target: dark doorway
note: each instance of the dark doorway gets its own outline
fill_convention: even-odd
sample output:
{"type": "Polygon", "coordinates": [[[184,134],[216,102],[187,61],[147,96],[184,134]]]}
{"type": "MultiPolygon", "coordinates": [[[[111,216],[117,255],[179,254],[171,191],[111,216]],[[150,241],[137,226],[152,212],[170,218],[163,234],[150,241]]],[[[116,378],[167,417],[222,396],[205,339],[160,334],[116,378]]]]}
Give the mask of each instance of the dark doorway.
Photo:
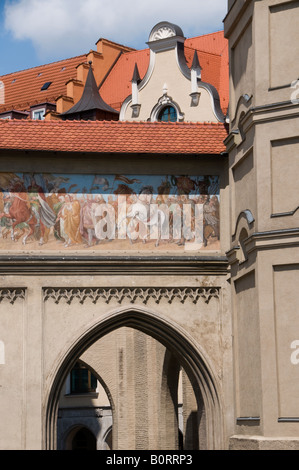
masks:
{"type": "Polygon", "coordinates": [[[77,432],[73,438],[72,443],[72,450],[81,450],[85,451],[96,450],[96,440],[94,436],[89,430],[85,428],[81,428],[81,429],[77,431],[77,432]]]}

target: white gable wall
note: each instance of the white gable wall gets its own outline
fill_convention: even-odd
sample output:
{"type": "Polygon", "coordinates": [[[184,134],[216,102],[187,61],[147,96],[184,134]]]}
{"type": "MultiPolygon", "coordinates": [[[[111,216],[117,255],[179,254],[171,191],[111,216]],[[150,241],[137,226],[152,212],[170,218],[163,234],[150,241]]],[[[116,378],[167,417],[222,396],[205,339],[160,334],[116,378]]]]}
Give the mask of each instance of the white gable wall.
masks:
{"type": "Polygon", "coordinates": [[[178,121],[190,122],[218,122],[222,118],[215,110],[214,96],[210,90],[208,90],[206,84],[201,85],[201,81],[198,78],[198,91],[200,95],[199,101],[197,106],[191,105],[192,99],[190,95],[192,91],[191,82],[191,73],[186,64],[185,58],[179,48],[184,39],[179,36],[174,36],[166,39],[158,40],[149,42],[151,55],[150,64],[146,75],[138,86],[138,96],[139,114],[134,116],[132,105],[137,104],[132,102],[132,95],[127,97],[123,104],[120,114],[120,120],[135,120],[140,121],[157,120],[153,118],[153,110],[163,95],[168,99],[177,105],[181,113],[178,118],[178,121]]]}

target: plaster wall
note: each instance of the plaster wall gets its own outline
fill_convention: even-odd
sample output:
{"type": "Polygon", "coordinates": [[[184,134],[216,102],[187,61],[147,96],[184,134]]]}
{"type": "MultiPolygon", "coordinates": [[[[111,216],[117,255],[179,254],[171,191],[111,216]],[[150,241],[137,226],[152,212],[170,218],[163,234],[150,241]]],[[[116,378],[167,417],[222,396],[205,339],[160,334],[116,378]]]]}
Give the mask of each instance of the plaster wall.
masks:
{"type": "MultiPolygon", "coordinates": [[[[297,78],[293,58],[297,46],[293,41],[297,34],[298,2],[266,1],[239,1],[233,3],[225,21],[225,33],[229,40],[231,54],[238,39],[244,42],[245,51],[249,44],[241,34],[243,25],[251,25],[253,73],[246,74],[247,82],[240,80],[242,86],[234,88],[233,69],[231,79],[233,102],[231,110],[230,136],[227,140],[229,152],[231,207],[231,249],[228,253],[234,286],[233,295],[233,326],[237,341],[234,351],[236,434],[230,438],[230,449],[277,449],[298,448],[298,428],[297,405],[298,387],[296,350],[297,344],[294,334],[296,323],[294,312],[298,310],[298,293],[296,289],[298,270],[298,186],[296,178],[298,146],[298,110],[291,94],[293,90],[289,82],[297,78]]],[[[246,68],[243,63],[244,58],[240,58],[241,70],[246,68]]],[[[245,65],[250,65],[249,58],[245,65]]]]}
{"type": "Polygon", "coordinates": [[[179,107],[184,116],[183,121],[204,122],[219,122],[213,110],[213,103],[211,94],[198,83],[198,90],[200,93],[200,97],[198,106],[191,106],[191,81],[184,76],[179,66],[179,61],[176,48],[171,50],[158,52],[155,53],[151,52],[154,64],[152,73],[149,79],[140,89],[138,95],[138,101],[141,106],[139,116],[133,119],[130,104],[126,108],[124,120],[131,120],[146,121],[150,118],[153,108],[158,102],[163,95],[163,89],[167,88],[167,94],[179,107]]]}
{"type": "MultiPolygon", "coordinates": [[[[172,284],[178,286],[183,283],[178,276],[161,276],[157,277],[137,276],[88,276],[45,276],[3,276],[2,281],[5,286],[22,286],[26,290],[25,299],[18,298],[11,307],[4,298],[1,307],[2,319],[6,317],[6,309],[11,312],[19,327],[12,329],[12,324],[2,330],[2,340],[6,346],[6,364],[1,366],[1,391],[3,408],[1,432],[1,442],[6,442],[5,448],[37,449],[42,447],[43,411],[47,401],[48,392],[57,372],[57,368],[67,353],[86,331],[90,330],[101,320],[120,309],[118,301],[113,299],[108,307],[104,300],[94,304],[90,298],[82,303],[76,299],[68,304],[62,297],[57,304],[54,299],[46,300],[43,294],[43,286],[47,285],[58,286],[63,289],[72,286],[102,286],[107,285],[156,286],[158,281],[160,287],[172,284]],[[11,403],[11,390],[17,380],[19,385],[16,394],[15,420],[11,421],[11,407],[6,405],[11,403]],[[17,429],[18,439],[14,438],[17,429]]],[[[179,300],[174,300],[171,305],[166,298],[158,305],[150,299],[146,308],[156,313],[162,319],[168,319],[175,329],[178,326],[186,331],[201,350],[205,360],[213,370],[221,384],[221,397],[227,407],[227,421],[229,427],[230,393],[230,356],[231,352],[229,306],[226,277],[184,277],[183,285],[216,285],[220,287],[220,296],[206,301],[201,297],[196,304],[187,300],[182,304],[179,300]]],[[[125,340],[128,350],[134,351],[128,344],[130,338],[121,334],[118,338],[118,347],[125,340]]],[[[111,365],[111,345],[105,349],[111,365]]],[[[128,307],[134,309],[134,305],[123,302],[121,308],[128,307]]],[[[145,357],[153,359],[153,355],[148,352],[145,357]]],[[[114,387],[120,382],[114,381],[114,387]]]]}

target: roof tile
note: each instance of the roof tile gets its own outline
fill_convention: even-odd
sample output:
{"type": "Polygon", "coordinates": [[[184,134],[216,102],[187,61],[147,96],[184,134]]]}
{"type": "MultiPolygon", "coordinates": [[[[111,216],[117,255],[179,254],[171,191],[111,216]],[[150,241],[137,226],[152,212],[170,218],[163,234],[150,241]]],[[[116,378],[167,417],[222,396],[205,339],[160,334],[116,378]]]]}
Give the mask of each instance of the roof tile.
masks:
{"type": "Polygon", "coordinates": [[[175,154],[218,154],[225,151],[224,140],[227,136],[227,125],[218,123],[182,123],[107,121],[46,121],[24,120],[0,120],[0,149],[15,150],[78,152],[108,153],[175,154]]]}
{"type": "Polygon", "coordinates": [[[0,77],[5,86],[5,105],[0,105],[0,112],[12,109],[25,110],[32,105],[41,103],[50,102],[55,103],[56,98],[61,94],[65,93],[65,85],[67,81],[77,77],[76,67],[81,63],[86,61],[86,54],[79,56],[40,66],[6,75],[0,77]],[[41,87],[48,81],[52,82],[48,90],[41,91],[41,87]]]}

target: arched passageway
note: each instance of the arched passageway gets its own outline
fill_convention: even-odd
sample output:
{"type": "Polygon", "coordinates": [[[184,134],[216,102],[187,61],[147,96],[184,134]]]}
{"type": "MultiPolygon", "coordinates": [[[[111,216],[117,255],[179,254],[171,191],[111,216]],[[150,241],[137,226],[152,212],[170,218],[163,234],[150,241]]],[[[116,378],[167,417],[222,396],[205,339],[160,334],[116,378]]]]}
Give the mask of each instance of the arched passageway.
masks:
{"type": "Polygon", "coordinates": [[[82,451],[90,451],[97,450],[96,439],[93,433],[87,428],[83,426],[76,426],[70,431],[66,437],[65,442],[65,447],[64,445],[65,450],[82,451]]]}
{"type": "MultiPolygon", "coordinates": [[[[64,383],[60,394],[57,424],[57,449],[60,450],[76,450],[79,444],[73,449],[73,443],[74,433],[81,429],[88,429],[95,439],[95,448],[85,450],[110,450],[112,443],[111,439],[112,431],[112,407],[108,395],[110,395],[108,388],[103,379],[91,369],[89,365],[79,359],[69,373],[64,383]],[[107,441],[107,435],[110,430],[110,437],[107,441]]],[[[91,439],[87,439],[86,433],[82,432],[78,437],[79,442],[86,440],[89,444],[91,439]]]]}
{"type": "MultiPolygon", "coordinates": [[[[143,343],[142,335],[138,335],[138,332],[153,339],[164,347],[166,352],[163,358],[163,371],[162,378],[167,384],[161,388],[160,401],[161,410],[166,411],[165,420],[159,423],[155,432],[159,432],[160,449],[179,449],[178,428],[176,432],[176,443],[167,443],[167,434],[166,429],[173,414],[166,412],[177,402],[172,393],[177,388],[179,369],[183,368],[189,384],[192,388],[196,403],[196,420],[193,412],[188,417],[189,421],[188,426],[193,428],[193,442],[190,446],[194,445],[194,435],[199,444],[197,448],[208,449],[223,449],[222,409],[217,388],[215,377],[205,359],[203,353],[187,332],[177,325],[165,319],[153,312],[138,308],[138,309],[124,309],[112,313],[85,331],[73,344],[65,354],[63,359],[53,376],[52,384],[47,398],[46,409],[46,436],[45,449],[56,449],[56,428],[59,394],[63,383],[70,369],[80,356],[85,361],[90,351],[116,331],[120,331],[123,328],[135,330],[135,354],[142,359],[143,343]],[[200,429],[195,429],[198,423],[202,423],[200,429]]],[[[121,414],[124,410],[120,411],[119,404],[113,403],[113,449],[127,449],[122,441],[123,436],[121,414]]],[[[150,448],[148,441],[136,447],[142,449],[150,448]]],[[[140,400],[141,394],[137,395],[135,390],[135,404],[140,400]]],[[[118,396],[117,391],[113,390],[112,395],[118,396]]],[[[140,438],[136,438],[135,442],[140,442],[140,438]]],[[[134,432],[138,434],[135,425],[134,432]]],[[[93,370],[99,366],[92,366],[93,370]]]]}
{"type": "Polygon", "coordinates": [[[89,430],[85,428],[80,428],[82,429],[78,430],[72,440],[72,450],[78,450],[82,451],[83,450],[87,451],[96,450],[96,441],[95,437],[89,430]]]}

